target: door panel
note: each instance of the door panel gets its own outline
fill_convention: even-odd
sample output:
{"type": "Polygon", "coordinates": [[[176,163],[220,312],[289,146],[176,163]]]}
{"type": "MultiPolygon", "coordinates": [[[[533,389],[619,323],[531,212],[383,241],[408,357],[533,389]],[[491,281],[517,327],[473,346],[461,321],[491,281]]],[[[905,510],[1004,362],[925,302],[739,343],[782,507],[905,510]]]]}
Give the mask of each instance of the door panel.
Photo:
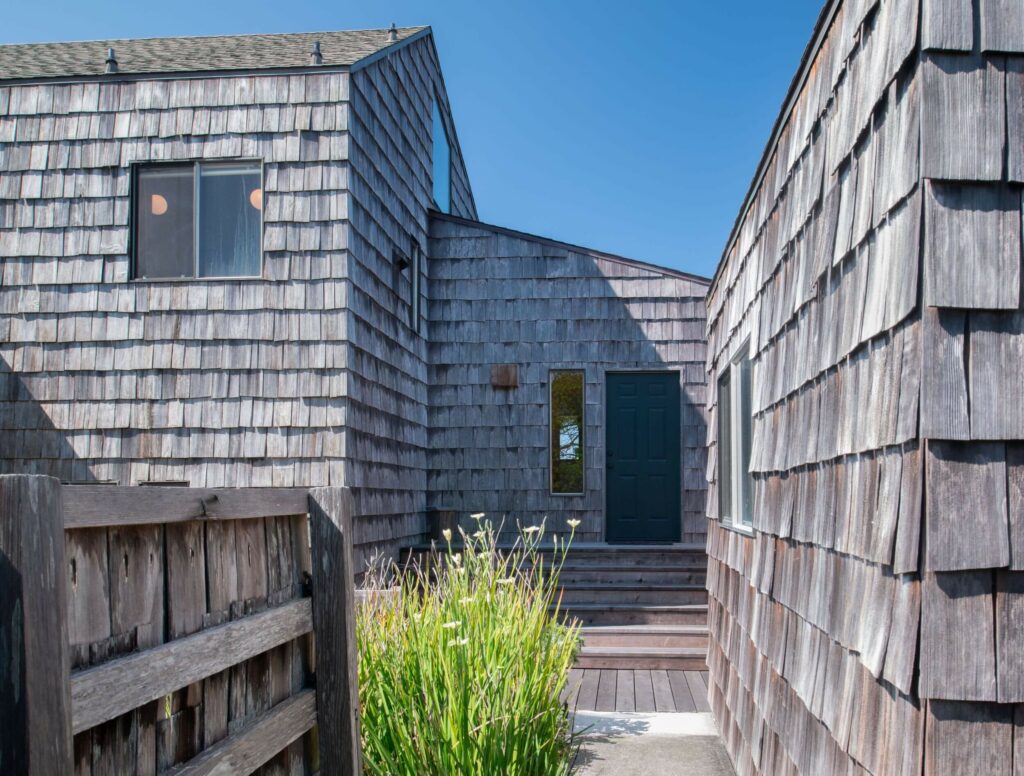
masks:
{"type": "Polygon", "coordinates": [[[680,407],[679,376],[677,372],[609,373],[607,377],[606,436],[606,497],[607,539],[611,542],[672,542],[680,539],[680,407]]]}

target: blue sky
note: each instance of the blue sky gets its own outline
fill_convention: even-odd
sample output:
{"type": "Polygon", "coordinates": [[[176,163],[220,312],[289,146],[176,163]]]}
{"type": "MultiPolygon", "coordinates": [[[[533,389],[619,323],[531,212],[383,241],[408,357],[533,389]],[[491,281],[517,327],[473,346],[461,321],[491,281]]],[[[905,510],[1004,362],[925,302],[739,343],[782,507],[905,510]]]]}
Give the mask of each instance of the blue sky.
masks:
{"type": "Polygon", "coordinates": [[[362,0],[358,2],[184,0],[148,2],[48,0],[44,3],[11,2],[5,7],[0,43],[119,37],[300,31],[428,24],[433,25],[458,130],[482,220],[700,274],[712,275],[821,5],[821,0],[707,2],[699,0],[635,0],[629,4],[591,0],[527,0],[500,3],[489,0],[362,0]]]}

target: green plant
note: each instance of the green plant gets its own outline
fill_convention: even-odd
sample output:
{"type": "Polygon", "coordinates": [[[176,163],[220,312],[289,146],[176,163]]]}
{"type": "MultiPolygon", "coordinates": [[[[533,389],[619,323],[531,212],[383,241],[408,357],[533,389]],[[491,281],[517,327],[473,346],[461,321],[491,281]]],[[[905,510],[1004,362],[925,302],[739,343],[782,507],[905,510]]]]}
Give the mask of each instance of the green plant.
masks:
{"type": "Polygon", "coordinates": [[[579,646],[578,626],[559,622],[558,576],[571,537],[558,543],[549,564],[540,550],[543,527],[526,528],[512,550],[499,552],[493,527],[475,514],[479,527],[472,535],[462,534],[463,546],[459,553],[446,533],[448,555],[440,554],[433,568],[391,569],[398,586],[370,596],[358,615],[359,685],[364,770],[372,774],[491,776],[498,774],[538,776],[568,773],[573,755],[569,712],[560,699],[579,646]]]}

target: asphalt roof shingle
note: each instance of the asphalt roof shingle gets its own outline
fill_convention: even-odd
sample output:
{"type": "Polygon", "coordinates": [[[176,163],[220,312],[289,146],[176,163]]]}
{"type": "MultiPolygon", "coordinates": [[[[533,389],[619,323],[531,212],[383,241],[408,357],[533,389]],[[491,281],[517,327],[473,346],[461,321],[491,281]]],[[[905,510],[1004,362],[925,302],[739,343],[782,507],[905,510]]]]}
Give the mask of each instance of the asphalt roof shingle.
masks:
{"type": "MultiPolygon", "coordinates": [[[[392,45],[387,29],[372,30],[221,36],[132,39],[0,45],[0,80],[101,76],[105,73],[107,48],[114,48],[120,74],[149,74],[290,68],[311,66],[310,53],[313,43],[319,41],[324,66],[349,66],[392,45]]],[[[424,31],[425,27],[397,28],[397,38],[399,42],[424,31]]]]}

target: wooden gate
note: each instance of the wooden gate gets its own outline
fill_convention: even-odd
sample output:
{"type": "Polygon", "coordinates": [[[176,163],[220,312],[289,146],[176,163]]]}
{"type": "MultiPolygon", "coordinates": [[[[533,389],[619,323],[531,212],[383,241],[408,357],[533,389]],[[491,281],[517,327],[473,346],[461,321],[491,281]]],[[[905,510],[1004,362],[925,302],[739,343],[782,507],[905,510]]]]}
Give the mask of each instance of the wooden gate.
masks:
{"type": "Polygon", "coordinates": [[[63,486],[48,476],[0,475],[0,752],[0,768],[4,773],[89,775],[175,773],[358,774],[360,769],[351,536],[351,497],[345,489],[207,489],[165,487],[63,486]]]}

